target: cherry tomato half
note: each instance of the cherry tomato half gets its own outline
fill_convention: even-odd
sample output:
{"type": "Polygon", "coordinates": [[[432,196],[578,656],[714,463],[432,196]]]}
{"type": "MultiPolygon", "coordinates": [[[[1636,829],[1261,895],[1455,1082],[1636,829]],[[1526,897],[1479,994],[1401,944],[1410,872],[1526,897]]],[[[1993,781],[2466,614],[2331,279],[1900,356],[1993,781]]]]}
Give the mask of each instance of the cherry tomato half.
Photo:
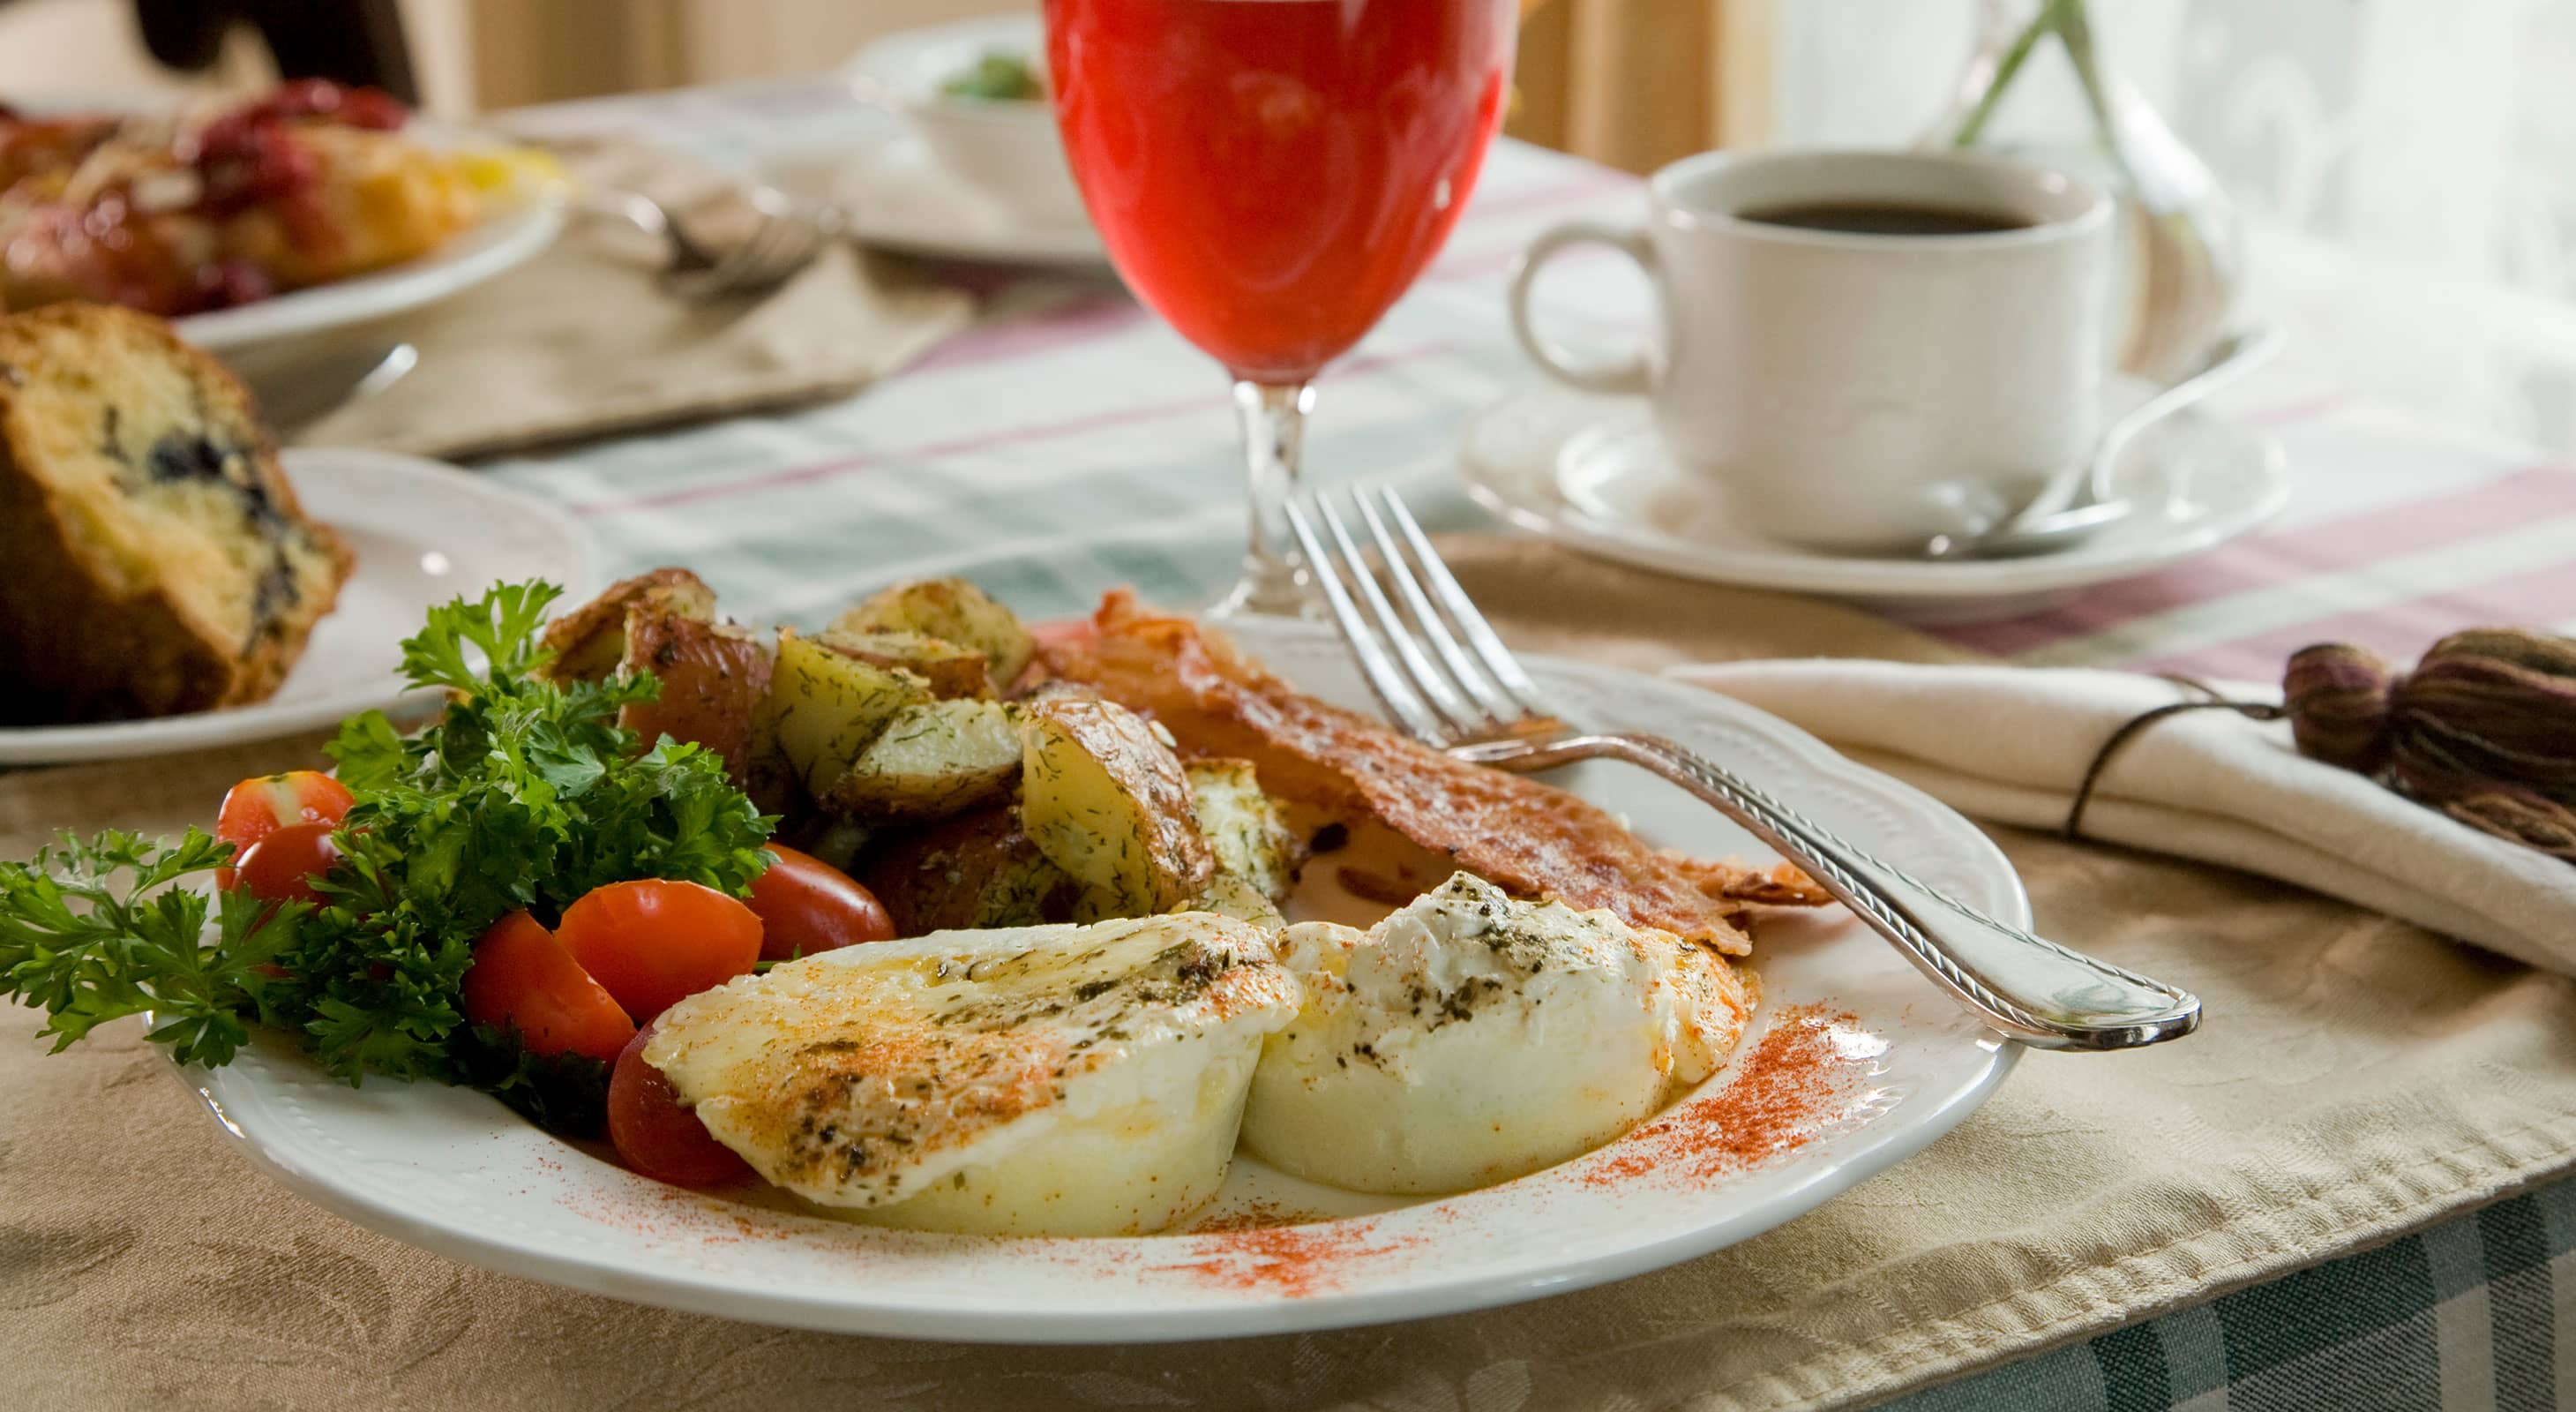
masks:
{"type": "Polygon", "coordinates": [[[478,940],[461,986],[464,1014],[472,1024],[516,1028],[528,1050],[541,1054],[575,1052],[605,1061],[615,1060],[634,1034],[634,1024],[605,988],[592,978],[547,929],[523,909],[507,914],[478,940]]]}
{"type": "Polygon", "coordinates": [[[691,1186],[714,1185],[745,1174],[751,1169],[739,1155],[719,1142],[690,1108],[681,1105],[667,1077],[641,1057],[654,1031],[648,1024],[618,1054],[607,1091],[607,1123],[610,1139],[621,1160],[634,1171],[662,1181],[691,1186]]]}
{"type": "MultiPolygon", "coordinates": [[[[241,780],[228,791],[221,803],[215,833],[218,838],[233,845],[237,861],[241,854],[280,828],[296,824],[323,824],[337,827],[354,805],[352,794],[335,779],[318,771],[302,770],[241,780]]],[[[227,889],[233,885],[235,867],[217,871],[216,886],[227,889]]]]}
{"type": "Polygon", "coordinates": [[[766,846],[775,858],[752,885],[748,906],[763,924],[761,959],[776,961],[895,937],[895,929],[886,910],[871,891],[823,861],[800,851],[773,843],[766,846]]]}
{"type": "Polygon", "coordinates": [[[750,971],[762,952],[762,923],[742,901],[698,883],[643,879],[598,886],[566,909],[555,934],[565,949],[638,1023],[650,1021],[675,1001],[750,971]]]}
{"type": "Polygon", "coordinates": [[[262,900],[273,902],[301,900],[320,905],[325,901],[313,885],[313,878],[328,871],[342,856],[332,840],[335,823],[296,823],[273,829],[239,855],[230,876],[218,878],[219,886],[240,886],[262,900]]]}

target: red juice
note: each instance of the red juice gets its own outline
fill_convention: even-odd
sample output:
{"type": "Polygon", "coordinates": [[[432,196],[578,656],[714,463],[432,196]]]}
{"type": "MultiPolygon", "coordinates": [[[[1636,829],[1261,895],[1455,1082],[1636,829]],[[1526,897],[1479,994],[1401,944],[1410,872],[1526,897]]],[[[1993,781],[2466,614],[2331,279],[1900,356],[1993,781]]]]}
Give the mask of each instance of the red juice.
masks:
{"type": "Polygon", "coordinates": [[[1517,0],[1045,0],[1049,67],[1060,131],[1088,208],[1116,267],[1141,300],[1240,378],[1271,384],[1301,382],[1358,341],[1433,258],[1466,201],[1505,110],[1517,0]]]}

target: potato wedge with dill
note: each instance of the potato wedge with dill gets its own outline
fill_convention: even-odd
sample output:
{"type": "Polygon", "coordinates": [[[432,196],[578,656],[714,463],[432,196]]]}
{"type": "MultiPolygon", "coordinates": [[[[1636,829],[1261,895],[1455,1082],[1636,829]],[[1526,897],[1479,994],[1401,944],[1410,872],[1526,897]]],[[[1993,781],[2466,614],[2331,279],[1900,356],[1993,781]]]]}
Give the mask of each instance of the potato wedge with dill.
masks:
{"type": "Polygon", "coordinates": [[[841,654],[881,666],[908,670],[922,676],[939,698],[988,698],[994,695],[994,686],[987,659],[981,651],[917,632],[888,630],[850,631],[836,629],[820,634],[817,639],[841,654]]]}
{"type": "Polygon", "coordinates": [[[1218,872],[1237,877],[1275,904],[1284,902],[1294,887],[1306,853],[1303,841],[1290,826],[1280,803],[1262,791],[1252,763],[1228,758],[1189,761],[1184,768],[1193,793],[1194,815],[1200,832],[1214,854],[1218,872]]]}
{"type": "Polygon", "coordinates": [[[851,815],[920,819],[940,818],[1008,797],[1023,769],[1023,749],[1008,708],[996,701],[959,699],[909,706],[899,713],[820,800],[826,808],[851,815]]]}
{"type": "Polygon", "coordinates": [[[903,709],[935,699],[926,680],[903,668],[882,666],[837,652],[824,641],[782,629],[765,722],[779,750],[816,798],[824,797],[903,709]]]}
{"type": "Polygon", "coordinates": [[[1004,688],[1016,681],[1035,653],[1034,638],[1013,611],[964,578],[944,578],[903,583],[881,591],[844,613],[830,625],[835,632],[909,632],[941,640],[983,654],[993,683],[1004,688]]]}
{"type": "Polygon", "coordinates": [[[1196,896],[1215,872],[1215,860],[1196,823],[1194,794],[1173,748],[1144,719],[1116,704],[1077,693],[1052,693],[1033,698],[1022,707],[1018,730],[1023,749],[1022,823],[1042,853],[1080,883],[1085,893],[1077,910],[1080,917],[1153,915],[1196,896]]]}

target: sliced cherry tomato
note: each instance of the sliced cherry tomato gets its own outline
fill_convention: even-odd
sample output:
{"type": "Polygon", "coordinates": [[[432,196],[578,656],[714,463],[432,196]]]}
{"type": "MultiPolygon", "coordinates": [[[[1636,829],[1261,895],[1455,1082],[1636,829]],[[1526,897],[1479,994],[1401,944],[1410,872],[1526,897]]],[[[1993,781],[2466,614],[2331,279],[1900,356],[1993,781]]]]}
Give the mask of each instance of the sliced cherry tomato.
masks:
{"type": "Polygon", "coordinates": [[[641,1057],[654,1031],[649,1024],[637,1032],[616,1058],[607,1093],[607,1122],[610,1139],[621,1160],[633,1170],[662,1181],[691,1186],[715,1185],[749,1173],[748,1163],[712,1135],[693,1110],[681,1104],[667,1077],[641,1057]]]}
{"type": "MultiPolygon", "coordinates": [[[[349,791],[333,777],[318,771],[302,770],[242,780],[229,790],[221,803],[215,833],[218,838],[233,845],[237,857],[278,829],[293,824],[339,825],[355,803],[349,791]]],[[[224,868],[217,871],[216,886],[227,889],[233,885],[235,868],[224,868]]]]}
{"type": "Polygon", "coordinates": [[[800,851],[773,843],[765,846],[776,857],[752,885],[748,906],[763,924],[761,959],[777,961],[863,943],[893,939],[896,933],[887,911],[871,891],[823,861],[800,851]]]}
{"type": "Polygon", "coordinates": [[[762,952],[762,921],[743,902],[695,882],[645,880],[607,884],[593,890],[567,908],[555,933],[566,951],[640,1023],[650,1021],[675,1001],[750,971],[762,952]]]}
{"type": "Polygon", "coordinates": [[[219,878],[219,886],[240,886],[256,897],[271,902],[301,900],[321,905],[324,899],[313,885],[313,878],[328,871],[342,856],[332,839],[336,825],[329,823],[297,823],[274,829],[239,856],[231,877],[219,878]]]}
{"type": "Polygon", "coordinates": [[[514,1027],[528,1049],[541,1055],[573,1051],[607,1062],[615,1059],[634,1035],[634,1024],[606,989],[594,980],[546,928],[523,909],[507,914],[478,940],[461,986],[464,1013],[471,1024],[514,1027]]]}

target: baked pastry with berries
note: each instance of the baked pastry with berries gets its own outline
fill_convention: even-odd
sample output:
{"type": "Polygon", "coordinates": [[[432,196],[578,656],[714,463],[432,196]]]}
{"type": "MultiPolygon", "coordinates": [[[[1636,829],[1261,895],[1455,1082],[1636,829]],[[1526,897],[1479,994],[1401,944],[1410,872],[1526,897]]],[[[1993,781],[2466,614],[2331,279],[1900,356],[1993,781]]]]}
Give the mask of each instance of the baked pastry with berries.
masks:
{"type": "Polygon", "coordinates": [[[245,389],[216,361],[186,344],[158,319],[106,305],[65,304],[0,318],[0,722],[31,724],[157,716],[253,702],[273,694],[334,602],[353,562],[349,549],[330,529],[306,518],[245,389]]]}
{"type": "Polygon", "coordinates": [[[172,318],[222,309],[420,259],[505,208],[539,198],[560,180],[551,159],[531,149],[435,146],[408,133],[409,111],[383,92],[303,79],[247,103],[140,113],[19,113],[0,103],[0,313],[68,301],[115,303],[172,318]]]}

